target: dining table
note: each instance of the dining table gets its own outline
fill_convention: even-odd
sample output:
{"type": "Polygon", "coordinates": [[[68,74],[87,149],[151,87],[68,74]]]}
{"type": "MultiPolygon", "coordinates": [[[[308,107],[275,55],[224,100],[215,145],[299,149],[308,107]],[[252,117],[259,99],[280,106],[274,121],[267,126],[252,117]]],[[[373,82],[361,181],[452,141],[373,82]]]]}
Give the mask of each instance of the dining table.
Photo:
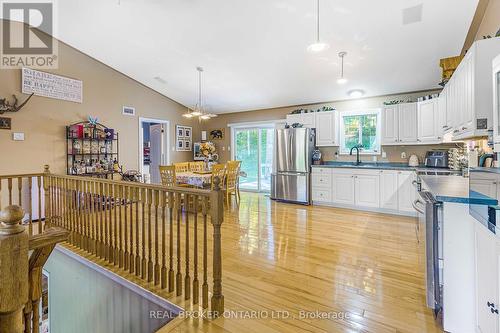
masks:
{"type": "Polygon", "coordinates": [[[176,173],[176,179],[178,184],[182,185],[186,185],[198,188],[205,188],[210,187],[211,183],[211,179],[212,173],[210,172],[193,172],[189,171],[187,172],[182,172],[176,173]]]}

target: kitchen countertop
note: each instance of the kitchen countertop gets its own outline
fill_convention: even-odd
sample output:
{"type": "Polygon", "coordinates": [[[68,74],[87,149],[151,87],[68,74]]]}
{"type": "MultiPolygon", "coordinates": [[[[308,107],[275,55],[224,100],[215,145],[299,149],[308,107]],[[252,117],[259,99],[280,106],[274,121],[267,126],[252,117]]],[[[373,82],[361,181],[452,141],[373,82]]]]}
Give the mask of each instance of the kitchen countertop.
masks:
{"type": "Polygon", "coordinates": [[[469,172],[484,172],[500,174],[500,168],[488,167],[475,167],[469,169],[469,172]]]}
{"type": "Polygon", "coordinates": [[[312,167],[321,168],[348,168],[371,169],[396,170],[417,171],[425,171],[429,172],[438,171],[451,171],[446,168],[435,168],[425,167],[424,165],[420,165],[416,167],[410,167],[407,163],[389,162],[363,162],[359,165],[355,165],[355,162],[331,161],[327,161],[322,164],[318,165],[312,165],[312,167]]]}
{"type": "Polygon", "coordinates": [[[482,194],[478,192],[469,190],[469,179],[459,176],[440,176],[426,175],[419,177],[422,182],[423,187],[434,196],[437,201],[481,205],[497,205],[498,201],[495,199],[482,194]]]}

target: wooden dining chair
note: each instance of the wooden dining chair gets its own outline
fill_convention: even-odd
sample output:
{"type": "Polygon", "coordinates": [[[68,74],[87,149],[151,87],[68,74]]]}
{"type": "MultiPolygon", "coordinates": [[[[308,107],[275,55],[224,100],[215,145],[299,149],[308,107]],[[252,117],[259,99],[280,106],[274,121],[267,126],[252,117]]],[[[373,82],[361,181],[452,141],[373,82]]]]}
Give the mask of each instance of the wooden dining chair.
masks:
{"type": "Polygon", "coordinates": [[[175,172],[178,173],[189,172],[189,162],[184,162],[180,163],[175,163],[173,164],[175,168],[175,172]]]}
{"type": "Polygon", "coordinates": [[[236,189],[237,199],[240,200],[240,195],[239,182],[241,167],[241,161],[237,160],[230,160],[232,161],[228,161],[227,164],[229,166],[231,165],[237,168],[237,172],[236,189]]]}
{"type": "Polygon", "coordinates": [[[175,166],[159,166],[159,170],[161,178],[162,185],[170,187],[176,186],[177,185],[176,176],[176,170],[175,166]]]}
{"type": "Polygon", "coordinates": [[[232,163],[228,163],[226,167],[225,186],[224,185],[227,206],[230,202],[231,195],[234,194],[237,202],[238,203],[240,199],[238,195],[238,180],[239,168],[238,164],[232,163]]]}
{"type": "Polygon", "coordinates": [[[211,184],[211,190],[215,190],[215,177],[219,177],[220,181],[220,185],[219,185],[221,189],[224,189],[226,166],[225,164],[214,164],[213,166],[212,164],[211,184]]]}
{"type": "Polygon", "coordinates": [[[204,171],[205,167],[205,162],[201,161],[196,161],[198,162],[189,162],[189,171],[193,172],[197,172],[204,171]]]}

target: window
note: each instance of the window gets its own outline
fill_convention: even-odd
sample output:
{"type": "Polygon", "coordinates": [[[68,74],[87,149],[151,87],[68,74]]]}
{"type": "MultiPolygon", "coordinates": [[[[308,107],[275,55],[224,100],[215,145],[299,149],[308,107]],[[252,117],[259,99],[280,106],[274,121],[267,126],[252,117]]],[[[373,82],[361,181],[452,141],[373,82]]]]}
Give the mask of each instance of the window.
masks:
{"type": "Polygon", "coordinates": [[[381,121],[379,108],[374,110],[354,111],[345,111],[340,113],[340,154],[349,154],[352,147],[353,147],[359,144],[362,145],[362,150],[360,150],[360,154],[380,154],[380,125],[381,121]]]}

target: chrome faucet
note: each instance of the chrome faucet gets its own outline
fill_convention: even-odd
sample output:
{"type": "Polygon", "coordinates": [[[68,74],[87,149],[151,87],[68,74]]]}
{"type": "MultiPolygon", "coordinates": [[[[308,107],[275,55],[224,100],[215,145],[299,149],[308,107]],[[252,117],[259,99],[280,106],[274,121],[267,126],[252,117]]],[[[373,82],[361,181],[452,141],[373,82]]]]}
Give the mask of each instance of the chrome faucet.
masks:
{"type": "Polygon", "coordinates": [[[361,164],[359,153],[361,148],[362,150],[363,146],[362,144],[358,144],[358,145],[353,146],[350,151],[350,152],[351,157],[353,154],[353,150],[356,149],[356,161],[355,165],[357,165],[361,164]]]}

